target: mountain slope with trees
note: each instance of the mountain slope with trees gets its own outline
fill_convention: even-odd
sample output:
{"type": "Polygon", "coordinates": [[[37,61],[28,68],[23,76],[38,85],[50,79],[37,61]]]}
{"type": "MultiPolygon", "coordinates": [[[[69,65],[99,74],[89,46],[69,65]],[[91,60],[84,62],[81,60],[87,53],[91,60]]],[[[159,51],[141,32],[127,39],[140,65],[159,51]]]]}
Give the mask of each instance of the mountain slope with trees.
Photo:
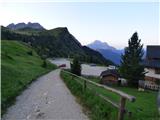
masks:
{"type": "Polygon", "coordinates": [[[14,40],[26,42],[27,44],[31,45],[42,58],[55,57],[69,57],[73,58],[76,55],[78,55],[80,60],[86,62],[91,62],[108,65],[110,64],[114,64],[109,60],[105,59],[100,53],[91,49],[90,49],[87,47],[82,46],[79,42],[73,35],[69,33],[68,29],[65,27],[61,27],[49,30],[39,30],[31,29],[31,28],[26,30],[26,29],[11,30],[11,29],[5,27],[1,27],[2,35],[2,40],[14,40]]]}

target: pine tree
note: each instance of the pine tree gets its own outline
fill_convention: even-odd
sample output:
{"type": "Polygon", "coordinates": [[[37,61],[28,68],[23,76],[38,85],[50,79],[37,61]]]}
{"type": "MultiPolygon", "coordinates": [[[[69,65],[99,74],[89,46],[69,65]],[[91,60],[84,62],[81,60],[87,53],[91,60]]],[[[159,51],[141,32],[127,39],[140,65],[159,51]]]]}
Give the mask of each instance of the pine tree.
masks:
{"type": "Polygon", "coordinates": [[[78,59],[78,57],[74,57],[73,62],[72,64],[71,62],[71,71],[72,73],[80,76],[81,74],[81,65],[78,59]]]}
{"type": "Polygon", "coordinates": [[[119,69],[122,76],[123,77],[128,80],[128,85],[134,87],[138,87],[138,81],[140,80],[144,80],[144,76],[145,74],[143,65],[139,64],[142,62],[142,57],[144,53],[143,50],[143,45],[140,44],[141,40],[138,37],[138,35],[136,31],[132,36],[130,40],[129,38],[128,44],[128,47],[126,47],[124,53],[121,57],[122,61],[121,59],[121,64],[120,69],[119,69]]]}

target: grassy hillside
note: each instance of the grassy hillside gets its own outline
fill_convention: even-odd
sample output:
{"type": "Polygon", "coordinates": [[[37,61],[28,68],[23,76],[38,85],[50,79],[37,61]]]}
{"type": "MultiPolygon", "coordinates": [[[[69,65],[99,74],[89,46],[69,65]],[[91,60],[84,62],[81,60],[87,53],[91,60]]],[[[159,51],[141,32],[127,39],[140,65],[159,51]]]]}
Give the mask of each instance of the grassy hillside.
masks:
{"type": "Polygon", "coordinates": [[[50,30],[36,30],[38,31],[32,30],[24,30],[26,29],[20,30],[11,30],[7,28],[3,27],[1,27],[2,33],[2,39],[9,40],[16,40],[25,42],[33,47],[40,56],[47,57],[69,57],[73,58],[74,55],[79,55],[80,60],[86,62],[91,62],[108,65],[110,64],[114,64],[109,60],[105,59],[99,52],[93,50],[86,47],[83,47],[75,37],[71,34],[70,33],[66,27],[52,29],[50,30]]]}
{"type": "Polygon", "coordinates": [[[57,67],[52,64],[48,63],[47,62],[47,67],[42,67],[44,62],[36,53],[32,48],[28,46],[21,42],[13,41],[2,40],[1,43],[1,76],[1,96],[2,114],[3,114],[7,107],[13,103],[16,96],[30,83],[36,78],[41,75],[57,67]]]}
{"type": "MultiPolygon", "coordinates": [[[[78,78],[76,78],[73,80],[72,81],[72,76],[62,71],[61,74],[61,76],[69,88],[70,88],[71,92],[79,98],[84,106],[88,108],[91,112],[91,118],[97,120],[105,119],[110,120],[116,120],[117,118],[117,109],[116,109],[108,103],[103,101],[103,100],[94,94],[96,91],[99,95],[100,94],[107,97],[113,101],[118,102],[119,102],[120,98],[118,95],[111,92],[105,90],[105,89],[97,87],[93,85],[89,84],[88,85],[87,87],[89,87],[93,90],[90,91],[89,89],[85,90],[88,92],[83,92],[82,89],[83,86],[80,84],[79,83],[83,82],[83,80],[78,78]],[[78,80],[79,82],[75,81],[78,80]]],[[[136,101],[134,103],[127,101],[126,107],[130,112],[131,110],[132,114],[130,118],[128,115],[125,115],[125,119],[123,120],[159,120],[160,116],[158,113],[158,110],[156,102],[158,92],[149,90],[145,90],[144,92],[139,92],[137,89],[133,88],[125,87],[120,87],[114,86],[114,88],[134,96],[136,97],[136,101]]],[[[99,83],[100,80],[97,78],[93,77],[89,77],[89,79],[95,82],[99,83]]]]}
{"type": "MultiPolygon", "coordinates": [[[[117,85],[111,87],[115,87],[113,88],[120,90],[124,92],[134,96],[136,97],[136,101],[134,103],[128,102],[127,103],[127,109],[131,111],[133,114],[132,119],[135,120],[158,120],[160,116],[160,115],[158,115],[157,98],[158,92],[156,91],[146,90],[143,92],[138,91],[136,88],[125,87],[115,86],[117,85]]],[[[113,101],[117,101],[120,99],[116,96],[118,95],[110,94],[108,91],[108,93],[103,89],[96,89],[96,91],[97,91],[113,100],[113,101]]],[[[98,83],[100,83],[100,78],[96,77],[94,77],[90,76],[92,77],[87,77],[88,79],[98,83]]]]}

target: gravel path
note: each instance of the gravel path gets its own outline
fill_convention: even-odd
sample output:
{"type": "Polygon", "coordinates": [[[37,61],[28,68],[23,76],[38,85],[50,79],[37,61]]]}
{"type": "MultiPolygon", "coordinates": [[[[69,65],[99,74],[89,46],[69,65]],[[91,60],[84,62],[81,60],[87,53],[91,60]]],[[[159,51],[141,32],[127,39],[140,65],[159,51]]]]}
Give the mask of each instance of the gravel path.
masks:
{"type": "Polygon", "coordinates": [[[84,120],[89,118],[82,112],[82,110],[81,106],[77,103],[76,103],[75,99],[72,95],[59,76],[60,71],[59,69],[54,71],[53,71],[41,77],[36,81],[31,84],[29,88],[24,91],[20,96],[18,96],[15,104],[9,108],[7,113],[3,116],[2,120],[34,120],[38,119],[51,120],[78,120],[84,120]]]}

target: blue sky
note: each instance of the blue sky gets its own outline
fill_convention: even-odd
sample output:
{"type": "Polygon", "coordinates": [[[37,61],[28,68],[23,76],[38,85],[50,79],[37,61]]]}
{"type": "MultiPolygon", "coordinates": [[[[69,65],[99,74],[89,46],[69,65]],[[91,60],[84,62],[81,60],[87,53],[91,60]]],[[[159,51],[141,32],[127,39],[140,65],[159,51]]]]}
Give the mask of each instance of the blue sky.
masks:
{"type": "Polygon", "coordinates": [[[26,23],[30,21],[33,22],[38,22],[42,25],[47,29],[50,29],[58,27],[68,27],[70,33],[74,35],[83,45],[87,44],[95,40],[100,40],[106,42],[111,45],[115,47],[120,49],[127,45],[128,40],[135,31],[139,32],[139,36],[144,44],[145,45],[149,45],[153,44],[154,45],[158,44],[159,40],[159,2],[98,2],[77,2],[75,3],[71,2],[67,3],[61,2],[62,3],[48,2],[43,2],[15,3],[11,3],[8,2],[1,4],[0,11],[0,15],[2,19],[0,19],[0,24],[5,26],[11,23],[25,22],[26,23]]]}

